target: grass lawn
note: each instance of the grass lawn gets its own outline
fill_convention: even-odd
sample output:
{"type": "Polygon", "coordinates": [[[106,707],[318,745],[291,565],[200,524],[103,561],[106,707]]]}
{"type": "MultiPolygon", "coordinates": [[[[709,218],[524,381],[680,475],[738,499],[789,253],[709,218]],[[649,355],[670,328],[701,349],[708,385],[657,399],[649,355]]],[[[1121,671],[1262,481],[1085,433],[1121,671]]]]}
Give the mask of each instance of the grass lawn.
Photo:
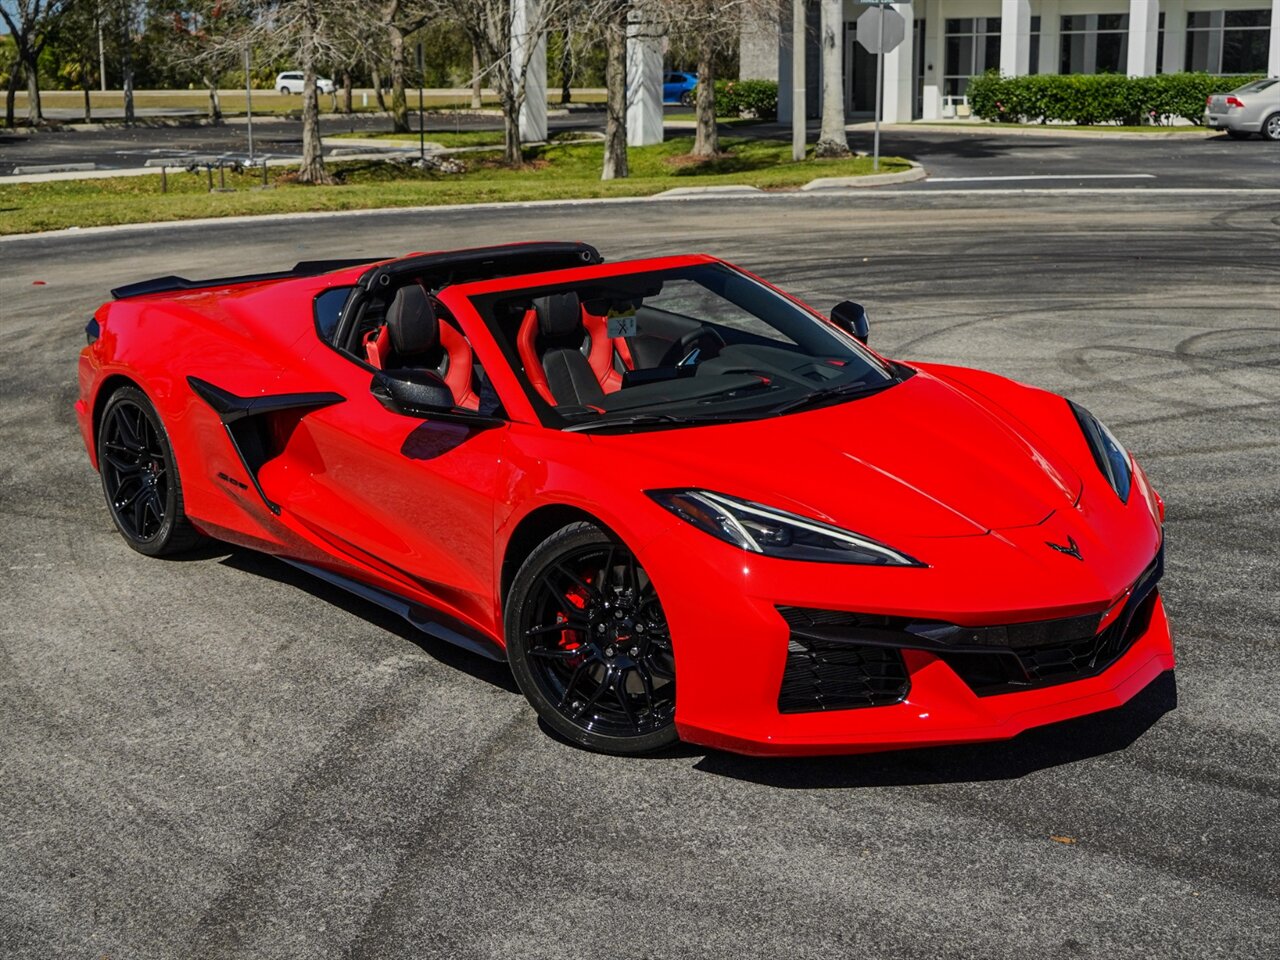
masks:
{"type": "MultiPolygon", "coordinates": [[[[276,189],[251,189],[261,181],[257,174],[227,175],[228,193],[209,193],[204,172],[169,174],[169,193],[162,193],[160,176],[145,176],[0,185],[0,235],[61,228],[251,214],[470,203],[652,195],[676,187],[747,183],[764,189],[792,189],[818,177],[871,174],[870,158],[792,161],[789,142],[723,138],[723,157],[701,163],[686,157],[694,141],[689,136],[629,151],[630,178],[601,182],[602,143],[554,145],[526,150],[526,165],[517,171],[503,166],[498,154],[481,153],[465,156],[466,174],[446,175],[384,162],[347,161],[328,164],[330,170],[344,181],[334,188],[293,185],[285,168],[275,173],[276,189]]],[[[908,170],[905,160],[881,158],[881,173],[908,170]]]]}

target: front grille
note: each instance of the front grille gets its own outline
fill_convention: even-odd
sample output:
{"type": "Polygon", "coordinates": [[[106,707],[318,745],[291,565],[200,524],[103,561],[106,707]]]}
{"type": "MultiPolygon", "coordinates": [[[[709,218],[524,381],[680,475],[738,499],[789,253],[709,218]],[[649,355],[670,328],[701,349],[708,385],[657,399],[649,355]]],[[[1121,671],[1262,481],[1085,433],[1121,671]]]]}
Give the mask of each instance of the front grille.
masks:
{"type": "Polygon", "coordinates": [[[1115,663],[1148,628],[1157,597],[1156,586],[1163,572],[1163,550],[1136,581],[1122,614],[1104,630],[1098,631],[1099,615],[974,628],[943,622],[794,607],[777,608],[791,628],[787,665],[778,706],[784,713],[892,704],[905,696],[910,684],[899,650],[924,649],[945,662],[979,697],[1051,685],[1097,675],[1115,663]]]}
{"type": "Polygon", "coordinates": [[[909,691],[910,682],[901,653],[892,648],[855,644],[827,642],[793,633],[788,645],[788,654],[778,702],[781,713],[817,712],[893,704],[901,701],[909,691]]]}

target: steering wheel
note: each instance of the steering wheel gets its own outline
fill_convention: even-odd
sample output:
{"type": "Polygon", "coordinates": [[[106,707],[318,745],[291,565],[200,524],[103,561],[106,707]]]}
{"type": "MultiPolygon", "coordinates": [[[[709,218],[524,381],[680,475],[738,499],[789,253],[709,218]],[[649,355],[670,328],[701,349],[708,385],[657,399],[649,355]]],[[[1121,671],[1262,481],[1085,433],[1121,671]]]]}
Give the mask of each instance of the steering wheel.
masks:
{"type": "Polygon", "coordinates": [[[721,335],[710,326],[702,325],[680,338],[667,353],[668,357],[673,357],[676,364],[680,365],[687,360],[689,365],[693,365],[718,354],[727,344],[721,335]],[[687,359],[696,349],[699,353],[691,360],[687,359]]]}

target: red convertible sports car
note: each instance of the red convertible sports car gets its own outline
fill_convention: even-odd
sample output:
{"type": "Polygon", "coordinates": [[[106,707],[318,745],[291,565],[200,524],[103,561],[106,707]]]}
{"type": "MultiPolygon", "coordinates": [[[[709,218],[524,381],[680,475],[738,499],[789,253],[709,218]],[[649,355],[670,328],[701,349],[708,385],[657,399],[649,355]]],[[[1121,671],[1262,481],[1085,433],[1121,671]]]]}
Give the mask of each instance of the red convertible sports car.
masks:
{"type": "Polygon", "coordinates": [[[866,312],[846,300],[828,318],[749,273],[706,255],[606,263],[592,246],[559,242],[512,245],[375,260],[298,263],[291,271],[195,282],[171,276],[118,288],[90,321],[79,365],[78,420],[114,522],[130,547],[149,555],[178,553],[206,536],[266,552],[402,615],[423,631],[509,664],[522,691],[551,728],[587,748],[623,753],[657,750],[678,740],[756,754],[842,753],[1007,738],[1027,728],[1121,705],[1175,662],[1161,594],[1163,504],[1133,459],[1100,420],[1067,399],[975,369],[890,360],[866,348],[866,312]]]}

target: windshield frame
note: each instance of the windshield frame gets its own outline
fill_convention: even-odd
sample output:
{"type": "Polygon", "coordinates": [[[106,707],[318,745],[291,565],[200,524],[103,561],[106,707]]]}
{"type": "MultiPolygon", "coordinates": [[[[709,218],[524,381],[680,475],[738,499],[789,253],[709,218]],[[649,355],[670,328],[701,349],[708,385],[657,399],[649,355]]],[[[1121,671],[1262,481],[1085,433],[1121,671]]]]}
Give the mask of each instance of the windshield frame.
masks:
{"type": "MultiPolygon", "coordinates": [[[[482,327],[505,361],[503,375],[492,379],[504,406],[518,420],[528,420],[558,431],[582,427],[585,422],[565,416],[539,394],[523,370],[516,343],[500,326],[488,305],[504,294],[534,294],[554,288],[709,265],[726,270],[754,283],[821,327],[823,334],[834,336],[845,349],[887,377],[882,389],[892,386],[914,372],[878,354],[804,301],[755,274],[708,254],[689,255],[628,260],[471,282],[443,288],[437,296],[467,328],[472,323],[482,327]]],[[[768,409],[756,410],[750,416],[686,418],[679,411],[639,409],[618,411],[619,420],[635,414],[648,421],[636,429],[658,429],[770,418],[779,415],[768,409]],[[671,414],[671,422],[663,423],[663,414],[671,414]],[[650,420],[642,415],[655,414],[650,420]]],[[[855,399],[855,393],[844,399],[855,399]]]]}

